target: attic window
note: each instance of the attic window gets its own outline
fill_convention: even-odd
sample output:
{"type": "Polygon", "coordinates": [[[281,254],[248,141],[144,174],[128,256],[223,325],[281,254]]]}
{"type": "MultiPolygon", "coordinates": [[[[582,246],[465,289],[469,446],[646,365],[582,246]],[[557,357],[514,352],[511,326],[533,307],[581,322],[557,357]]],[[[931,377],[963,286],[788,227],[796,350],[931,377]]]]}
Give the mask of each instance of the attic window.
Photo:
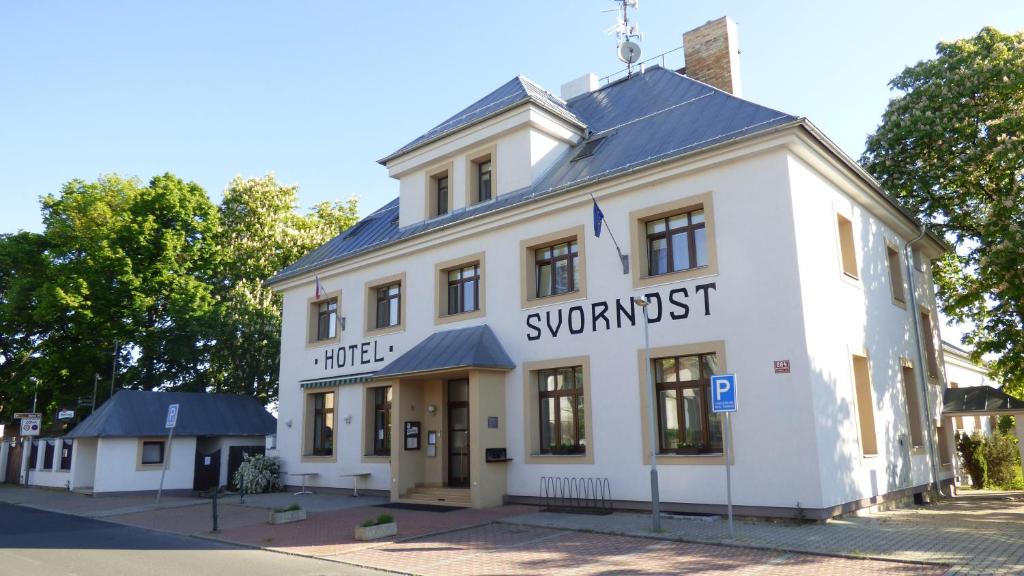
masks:
{"type": "Polygon", "coordinates": [[[607,138],[603,136],[589,140],[582,144],[581,148],[572,159],[571,162],[575,162],[582,159],[592,156],[605,140],[607,138]]]}

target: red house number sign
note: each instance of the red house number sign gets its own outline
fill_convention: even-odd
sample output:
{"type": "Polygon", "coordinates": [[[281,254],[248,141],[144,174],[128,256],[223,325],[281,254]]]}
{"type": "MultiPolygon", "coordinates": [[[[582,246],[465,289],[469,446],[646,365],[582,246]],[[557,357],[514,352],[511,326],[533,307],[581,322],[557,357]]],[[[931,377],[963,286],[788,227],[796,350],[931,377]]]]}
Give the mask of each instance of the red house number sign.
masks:
{"type": "Polygon", "coordinates": [[[774,363],[774,372],[777,374],[787,374],[791,372],[790,367],[790,360],[775,360],[774,363]]]}

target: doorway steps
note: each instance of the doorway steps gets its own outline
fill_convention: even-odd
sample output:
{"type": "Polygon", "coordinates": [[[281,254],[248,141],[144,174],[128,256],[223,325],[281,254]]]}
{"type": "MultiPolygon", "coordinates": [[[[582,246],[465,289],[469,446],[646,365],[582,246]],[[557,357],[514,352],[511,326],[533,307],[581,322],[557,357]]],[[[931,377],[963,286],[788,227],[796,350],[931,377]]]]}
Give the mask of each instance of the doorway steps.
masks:
{"type": "Polygon", "coordinates": [[[465,488],[433,487],[421,486],[417,486],[405,494],[399,501],[404,503],[427,504],[458,507],[471,507],[472,505],[470,490],[465,488]]]}

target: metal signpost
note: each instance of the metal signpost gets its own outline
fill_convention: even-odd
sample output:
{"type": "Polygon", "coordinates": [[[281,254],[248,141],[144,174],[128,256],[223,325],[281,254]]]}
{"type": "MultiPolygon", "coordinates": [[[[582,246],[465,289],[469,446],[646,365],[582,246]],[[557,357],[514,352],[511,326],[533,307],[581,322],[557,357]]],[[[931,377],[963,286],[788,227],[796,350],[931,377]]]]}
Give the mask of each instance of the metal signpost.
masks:
{"type": "Polygon", "coordinates": [[[160,482],[156,499],[156,503],[159,504],[165,477],[167,462],[169,458],[174,431],[179,411],[179,404],[170,404],[168,409],[165,426],[169,431],[168,438],[162,460],[162,468],[160,482]]]}
{"type": "Polygon", "coordinates": [[[736,374],[711,375],[712,413],[724,413],[725,417],[724,427],[723,452],[725,459],[728,518],[730,538],[735,538],[731,492],[730,440],[731,420],[731,413],[737,411],[736,374]]]}

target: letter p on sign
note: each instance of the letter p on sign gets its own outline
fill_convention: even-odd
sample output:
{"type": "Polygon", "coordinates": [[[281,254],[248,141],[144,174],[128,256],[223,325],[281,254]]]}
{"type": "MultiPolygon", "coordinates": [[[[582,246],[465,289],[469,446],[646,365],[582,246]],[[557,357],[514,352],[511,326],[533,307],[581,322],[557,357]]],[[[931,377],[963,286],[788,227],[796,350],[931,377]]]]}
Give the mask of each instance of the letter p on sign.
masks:
{"type": "Polygon", "coordinates": [[[712,402],[712,412],[718,413],[727,412],[737,412],[736,379],[735,374],[724,374],[711,376],[712,402]]]}

